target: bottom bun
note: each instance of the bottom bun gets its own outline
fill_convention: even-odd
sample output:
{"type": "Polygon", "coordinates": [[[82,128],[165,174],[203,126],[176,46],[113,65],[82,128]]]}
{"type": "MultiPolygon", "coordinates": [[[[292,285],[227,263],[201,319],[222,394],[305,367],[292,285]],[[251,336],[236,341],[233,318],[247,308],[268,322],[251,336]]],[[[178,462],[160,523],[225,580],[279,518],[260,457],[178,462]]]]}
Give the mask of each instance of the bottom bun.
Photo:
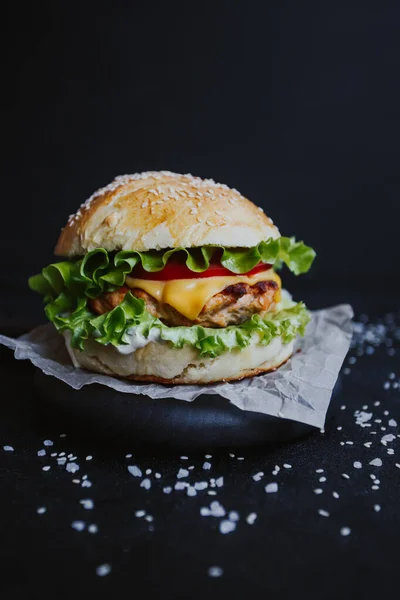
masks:
{"type": "Polygon", "coordinates": [[[91,371],[139,381],[156,382],[166,384],[200,384],[241,379],[274,370],[286,362],[293,352],[294,341],[283,345],[281,338],[275,338],[266,346],[259,345],[256,340],[244,349],[227,352],[215,358],[199,357],[197,350],[191,346],[187,345],[180,349],[175,349],[167,342],[161,342],[153,341],[129,354],[122,354],[112,345],[104,346],[89,338],[86,342],[84,351],[72,349],[66,336],[67,347],[75,366],[79,366],[91,371]]]}

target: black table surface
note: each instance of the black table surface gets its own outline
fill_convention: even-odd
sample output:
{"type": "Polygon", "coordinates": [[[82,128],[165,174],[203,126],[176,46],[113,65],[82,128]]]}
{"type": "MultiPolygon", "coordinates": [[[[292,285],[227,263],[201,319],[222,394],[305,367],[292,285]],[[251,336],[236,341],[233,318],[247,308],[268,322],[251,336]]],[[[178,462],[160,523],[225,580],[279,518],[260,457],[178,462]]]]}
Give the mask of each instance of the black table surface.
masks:
{"type": "MultiPolygon", "coordinates": [[[[63,429],[63,424],[41,411],[33,390],[34,367],[28,362],[16,362],[8,349],[0,348],[1,401],[0,406],[0,501],[1,573],[0,594],[1,600],[48,598],[190,598],[297,597],[313,599],[338,598],[380,598],[398,589],[400,470],[399,440],[400,404],[400,318],[397,297],[387,301],[393,312],[377,311],[359,330],[357,340],[342,368],[340,391],[330,405],[325,430],[287,445],[190,453],[136,447],[133,441],[129,447],[102,442],[76,422],[63,429]],[[201,515],[211,502],[226,516],[201,515]],[[79,466],[79,470],[56,463],[65,453],[68,463],[79,466]],[[136,465],[143,475],[135,478],[127,467],[136,465]],[[277,482],[277,492],[266,493],[266,485],[277,482]],[[195,483],[206,482],[208,487],[193,492],[195,483]],[[175,489],[177,483],[189,483],[191,488],[175,489]],[[258,516],[252,525],[247,519],[253,512],[258,516]],[[225,526],[235,528],[229,533],[220,532],[225,526]]],[[[2,324],[9,334],[24,327],[11,320],[2,324]]],[[[360,316],[364,302],[355,303],[360,316]]]]}

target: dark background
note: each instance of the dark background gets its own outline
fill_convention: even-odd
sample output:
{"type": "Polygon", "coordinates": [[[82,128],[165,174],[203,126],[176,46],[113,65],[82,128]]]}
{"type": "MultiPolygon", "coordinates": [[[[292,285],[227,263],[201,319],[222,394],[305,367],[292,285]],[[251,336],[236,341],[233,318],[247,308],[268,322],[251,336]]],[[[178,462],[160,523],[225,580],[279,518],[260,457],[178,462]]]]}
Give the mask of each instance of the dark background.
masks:
{"type": "Polygon", "coordinates": [[[9,3],[2,39],[4,63],[3,70],[3,149],[1,262],[2,317],[17,317],[22,308],[9,293],[10,289],[31,302],[24,302],[24,314],[40,319],[40,300],[27,291],[26,278],[52,260],[52,249],[68,215],[97,188],[109,182],[115,175],[151,169],[189,172],[229,184],[266,209],[285,235],[295,234],[317,249],[318,259],[311,275],[286,284],[312,306],[353,300],[352,289],[364,289],[365,305],[356,299],[358,310],[367,310],[379,301],[384,309],[393,307],[385,292],[397,294],[399,258],[400,126],[400,7],[398,3],[322,2],[226,2],[73,2],[9,3]],[[370,289],[382,291],[372,303],[370,289]]]}

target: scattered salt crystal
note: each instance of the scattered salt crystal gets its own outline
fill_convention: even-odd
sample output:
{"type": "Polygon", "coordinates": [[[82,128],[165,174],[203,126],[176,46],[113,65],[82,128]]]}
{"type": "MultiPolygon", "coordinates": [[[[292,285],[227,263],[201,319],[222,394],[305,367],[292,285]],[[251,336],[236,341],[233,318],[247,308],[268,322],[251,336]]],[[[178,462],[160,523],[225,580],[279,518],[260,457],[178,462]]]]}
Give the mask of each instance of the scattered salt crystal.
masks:
{"type": "Polygon", "coordinates": [[[369,462],[370,465],[379,467],[383,464],[381,459],[380,458],[376,458],[369,462]]]}
{"type": "Polygon", "coordinates": [[[89,499],[84,499],[80,500],[80,502],[81,506],[82,505],[85,510],[91,510],[94,508],[94,504],[93,500],[89,499]]]}
{"type": "Polygon", "coordinates": [[[202,507],[201,506],[200,511],[201,516],[210,516],[211,514],[211,512],[209,508],[207,507],[202,507]]]}
{"type": "Polygon", "coordinates": [[[380,512],[381,508],[382,507],[378,504],[375,504],[374,507],[374,511],[376,512],[380,512]]]}
{"type": "Polygon", "coordinates": [[[196,482],[194,485],[195,489],[199,491],[206,489],[208,487],[208,483],[206,482],[196,482]]]}
{"type": "Polygon", "coordinates": [[[227,534],[233,532],[236,528],[236,523],[232,521],[228,520],[222,520],[219,525],[219,529],[220,533],[225,534],[227,534]]]}
{"type": "Polygon", "coordinates": [[[340,532],[342,536],[346,536],[350,535],[351,531],[351,529],[347,527],[342,527],[340,531],[340,532]]]}
{"type": "Polygon", "coordinates": [[[338,499],[339,498],[339,494],[335,491],[333,491],[332,494],[335,499],[338,499]]]}
{"type": "Polygon", "coordinates": [[[179,481],[175,484],[174,489],[179,491],[180,490],[184,490],[185,488],[189,487],[189,484],[186,482],[179,481]]]}
{"type": "Polygon", "coordinates": [[[396,439],[396,436],[392,434],[385,434],[381,439],[381,444],[385,446],[389,443],[396,439]]]}
{"type": "Polygon", "coordinates": [[[213,567],[209,567],[208,571],[208,575],[211,577],[219,577],[223,575],[223,571],[221,567],[215,566],[211,566],[213,567]]]}
{"type": "Polygon", "coordinates": [[[253,512],[254,513],[250,513],[246,518],[246,522],[250,525],[254,524],[254,523],[257,518],[257,514],[253,512]]]}
{"type": "Polygon", "coordinates": [[[83,481],[82,482],[82,483],[81,487],[83,488],[87,488],[85,487],[89,488],[93,485],[92,484],[89,480],[85,480],[83,481]]]}
{"type": "Polygon", "coordinates": [[[180,459],[183,460],[188,460],[188,457],[186,456],[181,456],[180,459]]]}
{"type": "Polygon", "coordinates": [[[89,525],[88,529],[89,533],[93,533],[91,534],[97,533],[98,529],[97,525],[93,524],[89,525]]]}
{"type": "Polygon", "coordinates": [[[49,471],[51,467],[48,465],[44,466],[42,468],[43,471],[49,471]]]}
{"type": "Polygon", "coordinates": [[[36,512],[38,513],[36,514],[44,514],[46,511],[47,510],[46,507],[38,507],[36,512]]]}
{"type": "Polygon", "coordinates": [[[222,487],[224,482],[223,476],[222,476],[218,478],[217,478],[215,482],[217,487],[222,487]]]}
{"type": "Polygon", "coordinates": [[[187,495],[191,497],[198,495],[196,489],[192,486],[188,485],[190,486],[187,489],[187,495]]]}
{"type": "Polygon", "coordinates": [[[388,423],[389,426],[392,427],[397,427],[397,423],[395,419],[390,419],[388,423]]]}
{"type": "Polygon", "coordinates": [[[73,521],[71,525],[71,527],[77,531],[83,531],[85,528],[85,523],[82,521],[73,521]]]}
{"type": "Polygon", "coordinates": [[[135,465],[130,465],[127,467],[130,474],[135,477],[142,477],[142,472],[140,468],[135,465]]]}
{"type": "Polygon", "coordinates": [[[330,515],[330,513],[323,509],[319,509],[318,511],[319,515],[325,517],[329,517],[330,515]]]}
{"type": "Polygon", "coordinates": [[[138,510],[135,512],[135,516],[139,518],[143,517],[144,515],[145,517],[146,511],[144,510],[138,510]]]}
{"type": "Polygon", "coordinates": [[[317,488],[313,490],[315,494],[317,494],[318,495],[323,493],[323,490],[321,488],[317,488]]]}
{"type": "MultiPolygon", "coordinates": [[[[212,457],[212,455],[210,454],[205,454],[205,458],[207,459],[211,459],[212,457]]],[[[234,456],[233,454],[232,456],[234,456]]]]}
{"type": "Polygon", "coordinates": [[[189,471],[186,469],[180,468],[178,472],[177,477],[179,479],[187,477],[189,475],[189,471]]]}
{"type": "Polygon", "coordinates": [[[358,461],[355,461],[353,464],[354,468],[359,469],[363,468],[362,467],[362,463],[358,461]]]}
{"type": "Polygon", "coordinates": [[[163,488],[163,492],[166,494],[170,494],[172,490],[172,487],[168,486],[167,486],[163,488]]]}
{"type": "Polygon", "coordinates": [[[204,469],[202,470],[207,470],[211,469],[211,465],[210,463],[206,461],[206,463],[205,461],[202,468],[204,469]]]}
{"type": "Polygon", "coordinates": [[[325,481],[327,480],[325,476],[323,476],[319,478],[319,481],[323,483],[323,482],[327,482],[325,481]]]}
{"type": "Polygon", "coordinates": [[[74,473],[80,469],[79,465],[73,462],[69,462],[71,463],[67,463],[66,467],[66,471],[73,473],[74,473]]]}
{"type": "Polygon", "coordinates": [[[143,479],[139,486],[142,487],[147,490],[149,490],[151,487],[151,483],[150,479],[147,478],[143,479]]]}
{"type": "Polygon", "coordinates": [[[262,472],[258,472],[260,473],[257,473],[253,475],[252,476],[253,480],[256,481],[260,481],[261,479],[264,475],[264,473],[262,472]]]}
{"type": "Polygon", "coordinates": [[[93,456],[89,455],[87,457],[86,455],[86,460],[89,461],[93,459],[93,456]]]}
{"type": "Polygon", "coordinates": [[[265,488],[266,493],[274,493],[278,491],[278,484],[275,482],[273,482],[266,485],[265,488]]]}
{"type": "Polygon", "coordinates": [[[72,481],[74,484],[78,484],[80,483],[80,479],[72,479],[72,481]]]}
{"type": "Polygon", "coordinates": [[[292,467],[292,465],[285,463],[284,465],[283,463],[283,467],[286,469],[291,469],[292,467]]]}
{"type": "Polygon", "coordinates": [[[240,515],[239,517],[239,513],[236,511],[230,511],[228,514],[228,519],[235,522],[239,521],[240,515]]]}
{"type": "Polygon", "coordinates": [[[217,501],[213,501],[210,505],[211,516],[216,517],[221,517],[225,516],[226,512],[223,506],[217,501]]]}
{"type": "Polygon", "coordinates": [[[323,473],[324,471],[324,469],[320,468],[318,470],[317,468],[315,472],[318,473],[323,473]]]}
{"type": "Polygon", "coordinates": [[[14,450],[14,448],[12,446],[8,445],[4,445],[3,448],[4,451],[9,452],[13,452],[14,450]]]}
{"type": "Polygon", "coordinates": [[[46,450],[44,449],[42,449],[37,452],[37,456],[45,456],[46,454],[46,450]]]}
{"type": "Polygon", "coordinates": [[[53,444],[53,441],[49,440],[44,440],[43,444],[45,445],[43,446],[53,446],[54,442],[53,444]]]}
{"type": "Polygon", "coordinates": [[[108,564],[103,564],[96,567],[96,574],[99,576],[107,576],[111,571],[111,566],[108,564]]]}
{"type": "Polygon", "coordinates": [[[241,460],[240,461],[245,459],[243,458],[245,457],[237,457],[237,460],[241,460]]]}
{"type": "Polygon", "coordinates": [[[125,455],[125,458],[129,459],[132,458],[132,454],[130,453],[129,453],[125,455]]]}
{"type": "Polygon", "coordinates": [[[160,473],[156,472],[154,475],[156,479],[160,479],[162,477],[160,473]]]}
{"type": "Polygon", "coordinates": [[[155,519],[154,518],[152,515],[146,515],[145,518],[146,521],[151,522],[155,519]]]}
{"type": "Polygon", "coordinates": [[[367,442],[363,444],[365,445],[364,446],[368,448],[370,448],[372,444],[372,442],[367,442]]]}

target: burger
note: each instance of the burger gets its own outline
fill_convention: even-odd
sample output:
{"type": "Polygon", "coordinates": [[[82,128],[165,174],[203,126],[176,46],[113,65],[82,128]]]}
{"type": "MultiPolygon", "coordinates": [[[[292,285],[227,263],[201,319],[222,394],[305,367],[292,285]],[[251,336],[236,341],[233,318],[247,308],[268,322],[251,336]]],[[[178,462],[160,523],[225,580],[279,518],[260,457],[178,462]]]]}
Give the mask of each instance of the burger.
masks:
{"type": "Polygon", "coordinates": [[[234,189],[209,179],[160,171],[121,176],[93,194],[69,219],[58,240],[54,253],[63,260],[49,265],[29,280],[30,288],[44,296],[46,316],[64,338],[74,365],[91,371],[128,379],[166,384],[195,384],[236,380],[275,370],[292,356],[296,335],[303,335],[310,316],[304,304],[294,302],[288,293],[282,290],[278,271],[284,264],[296,275],[307,272],[316,256],[314,250],[293,238],[282,237],[273,222],[264,212],[234,189]]]}

